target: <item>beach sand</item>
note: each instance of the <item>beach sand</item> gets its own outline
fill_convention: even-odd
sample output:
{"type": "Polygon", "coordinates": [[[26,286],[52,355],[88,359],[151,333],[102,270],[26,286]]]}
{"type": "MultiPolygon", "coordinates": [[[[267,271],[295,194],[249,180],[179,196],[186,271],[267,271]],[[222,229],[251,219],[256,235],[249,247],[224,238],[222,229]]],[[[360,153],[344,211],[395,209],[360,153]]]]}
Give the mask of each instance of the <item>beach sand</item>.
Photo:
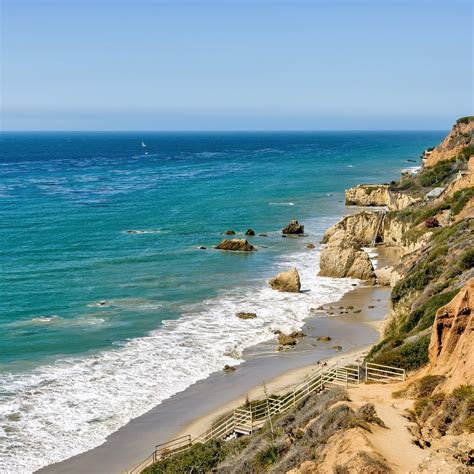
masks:
{"type": "MultiPolygon", "coordinates": [[[[97,448],[41,469],[37,473],[76,474],[87,472],[102,474],[125,472],[150,455],[156,445],[170,440],[184,434],[198,435],[207,429],[214,419],[240,405],[248,398],[254,399],[262,396],[264,383],[269,393],[283,392],[289,387],[305,379],[310,373],[318,368],[318,362],[336,363],[361,362],[365,354],[379,338],[378,328],[389,310],[390,287],[372,287],[358,286],[338,301],[325,306],[324,310],[314,310],[314,316],[306,320],[303,331],[306,335],[292,351],[276,352],[276,339],[250,348],[244,355],[245,361],[232,373],[216,373],[166,400],[145,414],[132,420],[126,425],[108,437],[106,442],[97,448]],[[331,336],[331,342],[316,341],[318,336],[331,336]],[[343,350],[337,352],[331,347],[341,345],[343,350]],[[335,313],[328,317],[327,312],[335,313]]],[[[387,264],[386,258],[380,255],[379,263],[387,264]]]]}

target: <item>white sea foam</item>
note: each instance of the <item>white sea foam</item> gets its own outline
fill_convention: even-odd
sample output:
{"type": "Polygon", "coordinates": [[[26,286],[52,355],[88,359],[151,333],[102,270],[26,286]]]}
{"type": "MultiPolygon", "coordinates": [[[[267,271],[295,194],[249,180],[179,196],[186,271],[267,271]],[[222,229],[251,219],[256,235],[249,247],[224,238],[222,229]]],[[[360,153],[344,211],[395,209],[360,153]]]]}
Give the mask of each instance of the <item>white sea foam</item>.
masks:
{"type": "Polygon", "coordinates": [[[293,206],[296,205],[292,202],[270,202],[269,205],[272,206],[293,206]]]}
{"type": "MultiPolygon", "coordinates": [[[[88,450],[104,442],[106,437],[133,418],[144,413],[165,399],[219,370],[226,364],[234,365],[242,362],[242,353],[245,348],[273,338],[275,328],[286,332],[300,329],[312,309],[335,300],[351,289],[354,280],[316,277],[318,269],[319,251],[308,252],[301,241],[301,253],[284,255],[270,270],[271,274],[295,266],[300,272],[303,290],[310,290],[299,294],[281,293],[271,290],[263,280],[256,288],[237,288],[193,306],[180,319],[164,321],[161,327],[148,335],[115,345],[113,349],[92,356],[68,358],[49,365],[42,366],[30,372],[11,374],[0,381],[0,425],[2,429],[0,448],[0,472],[28,472],[88,450]],[[244,321],[234,316],[237,311],[255,311],[259,316],[254,319],[244,321]]],[[[311,223],[306,222],[307,230],[311,231],[311,223]]]]}

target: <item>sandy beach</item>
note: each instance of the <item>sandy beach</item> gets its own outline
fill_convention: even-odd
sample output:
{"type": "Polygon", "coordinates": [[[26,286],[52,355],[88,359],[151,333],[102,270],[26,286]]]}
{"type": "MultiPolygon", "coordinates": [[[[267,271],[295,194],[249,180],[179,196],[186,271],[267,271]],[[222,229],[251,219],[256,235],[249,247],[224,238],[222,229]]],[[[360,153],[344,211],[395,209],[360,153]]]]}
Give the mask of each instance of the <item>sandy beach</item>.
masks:
{"type": "MultiPolygon", "coordinates": [[[[105,443],[94,449],[56,464],[40,469],[37,473],[74,474],[89,472],[101,474],[124,472],[145,459],[153,450],[154,446],[184,434],[199,435],[219,416],[243,403],[246,398],[254,399],[262,396],[264,383],[270,393],[284,392],[287,388],[303,380],[323,362],[334,363],[361,362],[364,355],[379,338],[378,328],[389,310],[390,287],[357,286],[338,301],[327,305],[321,310],[315,308],[314,316],[306,321],[303,331],[306,335],[292,351],[276,352],[276,340],[257,345],[246,351],[244,355],[245,361],[232,373],[217,372],[168,399],[145,414],[133,420],[110,436],[105,443]],[[316,341],[318,336],[331,336],[331,342],[316,341]],[[342,346],[342,350],[336,352],[332,346],[342,346]]],[[[381,254],[379,264],[385,263],[381,254]]]]}

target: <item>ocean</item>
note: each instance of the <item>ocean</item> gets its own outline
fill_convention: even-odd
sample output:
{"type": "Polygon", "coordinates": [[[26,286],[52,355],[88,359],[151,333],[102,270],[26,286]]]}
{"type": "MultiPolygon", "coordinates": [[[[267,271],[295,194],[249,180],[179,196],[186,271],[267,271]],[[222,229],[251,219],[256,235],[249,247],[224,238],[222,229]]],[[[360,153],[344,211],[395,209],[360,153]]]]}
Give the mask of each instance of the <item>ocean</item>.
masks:
{"type": "Polygon", "coordinates": [[[128,421],[228,364],[239,364],[245,348],[273,338],[275,329],[287,331],[301,328],[312,308],[337,299],[352,288],[353,281],[317,277],[319,250],[306,250],[307,242],[318,244],[325,229],[344,214],[344,189],[360,183],[385,182],[398,178],[400,169],[415,165],[422,150],[439,142],[446,132],[430,132],[172,133],[1,133],[0,171],[0,472],[27,472],[93,448],[128,421]],[[300,272],[304,292],[295,295],[275,292],[268,287],[268,278],[295,265],[300,272]],[[229,228],[241,239],[249,227],[258,235],[249,238],[259,251],[248,254],[223,252],[213,249],[229,228]],[[281,238],[281,229],[293,218],[305,224],[306,238],[281,238]],[[259,317],[244,322],[235,316],[236,311],[255,311],[259,317]]]}

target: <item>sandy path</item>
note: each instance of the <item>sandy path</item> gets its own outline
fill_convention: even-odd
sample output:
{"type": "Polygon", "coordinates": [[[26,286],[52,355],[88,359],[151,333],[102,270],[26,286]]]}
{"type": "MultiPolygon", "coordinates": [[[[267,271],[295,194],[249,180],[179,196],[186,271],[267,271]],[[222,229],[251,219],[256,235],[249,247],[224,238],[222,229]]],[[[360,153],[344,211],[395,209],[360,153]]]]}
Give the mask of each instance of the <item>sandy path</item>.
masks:
{"type": "Polygon", "coordinates": [[[400,389],[401,384],[364,384],[349,390],[351,401],[358,407],[366,403],[373,403],[379,416],[388,428],[376,427],[366,436],[374,447],[388,462],[395,473],[403,473],[414,472],[416,468],[428,454],[429,450],[420,448],[412,443],[412,437],[407,428],[412,424],[404,416],[405,410],[412,407],[414,401],[407,399],[393,399],[391,393],[400,389]]]}

